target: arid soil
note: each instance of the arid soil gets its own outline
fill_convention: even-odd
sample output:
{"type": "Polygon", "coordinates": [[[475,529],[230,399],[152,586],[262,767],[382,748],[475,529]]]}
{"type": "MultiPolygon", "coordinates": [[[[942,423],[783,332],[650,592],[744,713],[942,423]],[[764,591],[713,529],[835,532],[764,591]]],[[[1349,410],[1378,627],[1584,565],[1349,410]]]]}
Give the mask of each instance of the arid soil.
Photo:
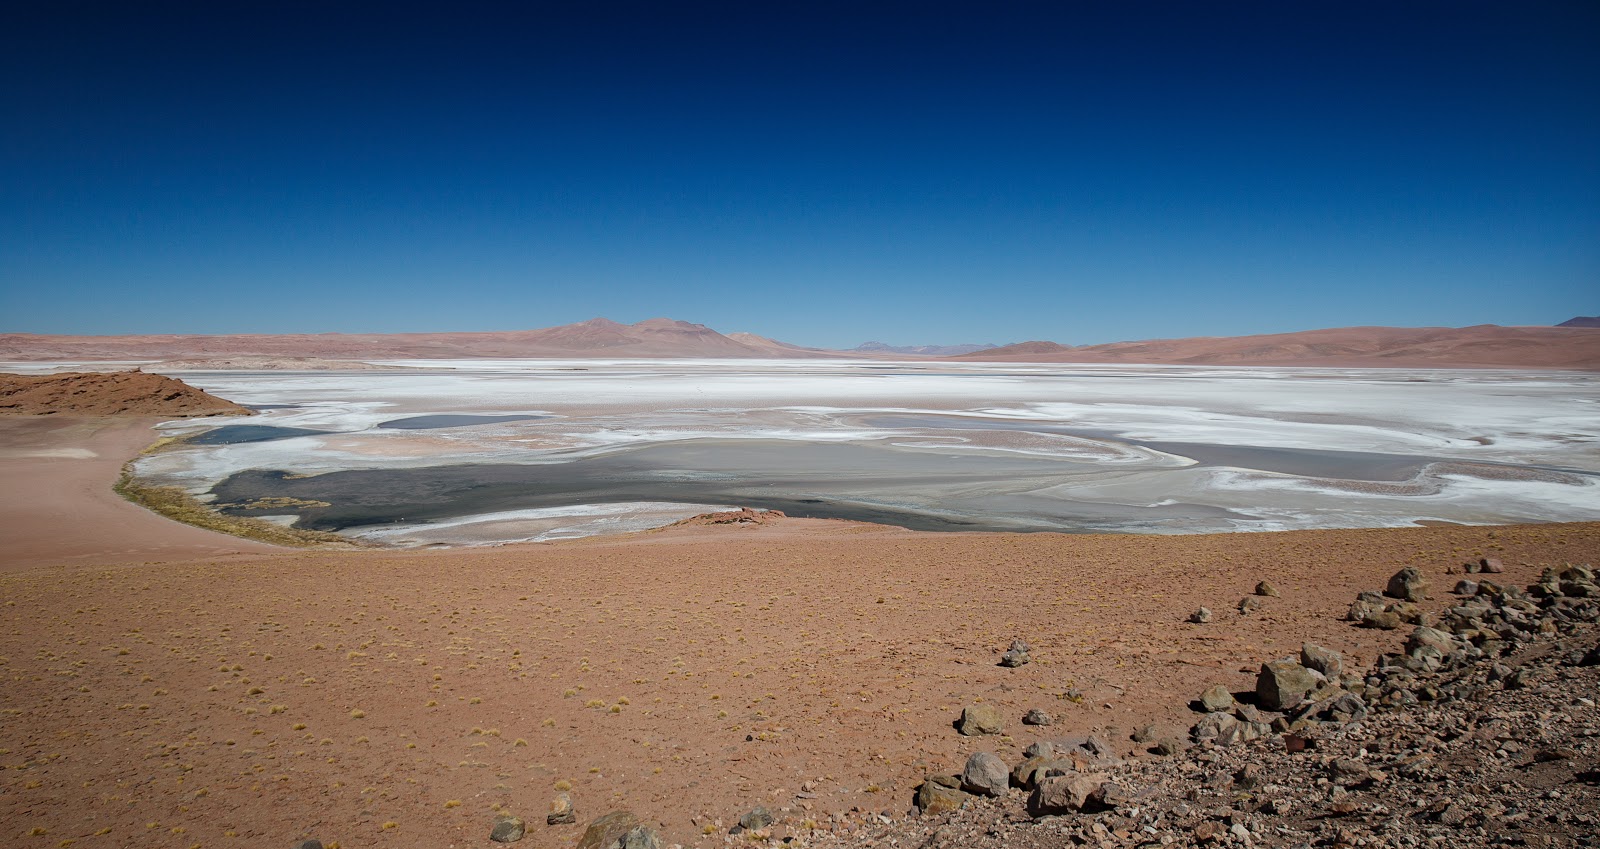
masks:
{"type": "MultiPolygon", "coordinates": [[[[591,818],[624,807],[659,827],[669,843],[722,846],[740,815],[759,803],[774,811],[776,837],[828,830],[851,807],[903,816],[925,774],[956,771],[979,746],[1013,761],[1036,735],[1018,721],[1032,707],[1055,715],[1050,737],[1094,731],[1131,750],[1127,732],[1149,723],[1176,734],[1194,721],[1186,703],[1212,683],[1249,690],[1259,664],[1313,639],[1363,666],[1404,640],[1404,632],[1362,631],[1338,620],[1351,598],[1411,564],[1442,585],[1446,568],[1486,555],[1506,562],[1505,581],[1531,582],[1545,565],[1596,559],[1600,524],[1156,537],[912,533],[883,527],[797,519],[667,529],[624,537],[464,551],[334,552],[271,550],[174,525],[150,514],[113,526],[109,502],[82,516],[17,512],[21,497],[6,503],[0,579],[0,819],[10,846],[290,846],[308,836],[344,846],[486,846],[493,815],[504,810],[529,820],[528,846],[571,846],[591,818]],[[983,701],[1003,712],[1007,737],[964,738],[951,727],[963,706],[983,701]],[[553,795],[570,786],[577,824],[546,826],[542,818],[553,795]],[[1032,663],[1012,670],[996,664],[1013,638],[1032,643],[1032,663]],[[1263,579],[1282,592],[1248,615],[1233,609],[1263,579]],[[1202,604],[1218,612],[1205,627],[1185,621],[1202,604]],[[132,541],[165,533],[166,553],[132,541]]],[[[83,428],[31,433],[23,455],[0,457],[5,480],[46,452],[137,450],[136,430],[83,428]]],[[[42,473],[26,479],[37,498],[96,501],[87,465],[73,494],[42,473]]],[[[118,458],[97,466],[109,488],[118,458]]]]}
{"type": "Polygon", "coordinates": [[[251,411],[234,403],[208,394],[172,377],[135,371],[87,373],[74,372],[35,376],[0,374],[0,415],[159,416],[170,418],[189,416],[232,415],[251,415],[251,411]]]}

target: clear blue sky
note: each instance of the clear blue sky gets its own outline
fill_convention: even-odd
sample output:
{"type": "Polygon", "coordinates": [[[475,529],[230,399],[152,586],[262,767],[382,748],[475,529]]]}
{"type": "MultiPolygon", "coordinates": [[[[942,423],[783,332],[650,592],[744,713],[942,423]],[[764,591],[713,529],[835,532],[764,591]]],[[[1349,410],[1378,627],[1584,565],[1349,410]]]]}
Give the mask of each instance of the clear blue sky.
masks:
{"type": "Polygon", "coordinates": [[[1344,325],[1546,324],[1600,311],[1600,3],[1481,2],[725,3],[93,3],[10,3],[0,26],[0,330],[58,333],[274,332],[527,329],[604,316],[627,322],[662,315],[808,344],[1004,342],[1040,338],[1075,344],[1163,336],[1226,335],[1344,325]]]}

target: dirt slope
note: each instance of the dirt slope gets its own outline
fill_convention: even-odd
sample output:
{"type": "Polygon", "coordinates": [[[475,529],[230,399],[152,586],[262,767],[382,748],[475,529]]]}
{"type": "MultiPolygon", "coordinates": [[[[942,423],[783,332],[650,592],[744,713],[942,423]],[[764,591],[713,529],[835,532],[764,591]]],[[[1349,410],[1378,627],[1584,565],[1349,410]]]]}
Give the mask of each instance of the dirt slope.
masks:
{"type": "Polygon", "coordinates": [[[251,415],[251,411],[234,403],[208,394],[174,378],[138,371],[104,373],[69,373],[35,376],[0,374],[0,415],[72,415],[95,416],[120,415],[162,417],[225,415],[251,415]]]}

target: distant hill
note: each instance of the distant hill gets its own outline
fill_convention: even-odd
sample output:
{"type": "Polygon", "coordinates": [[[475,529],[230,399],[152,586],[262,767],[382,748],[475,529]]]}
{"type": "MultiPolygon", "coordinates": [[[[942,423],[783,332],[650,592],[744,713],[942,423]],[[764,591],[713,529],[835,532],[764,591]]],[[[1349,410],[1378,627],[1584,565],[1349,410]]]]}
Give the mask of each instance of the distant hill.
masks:
{"type": "Polygon", "coordinates": [[[1048,341],[1028,341],[957,355],[957,358],[979,360],[1011,360],[1020,358],[1041,356],[1052,357],[1064,355],[1074,350],[1070,346],[1048,341]]]}
{"type": "Polygon", "coordinates": [[[855,352],[871,354],[899,354],[919,356],[945,357],[962,355],[997,348],[994,344],[923,345],[917,346],[893,346],[879,341],[868,341],[851,350],[855,352]]]}
{"type": "MultiPolygon", "coordinates": [[[[883,358],[926,356],[941,346],[893,346],[872,342],[847,352],[798,346],[747,333],[722,334],[702,325],[662,318],[626,324],[598,318],[574,324],[526,331],[451,333],[238,335],[64,336],[0,333],[0,360],[175,360],[212,362],[250,357],[338,360],[493,358],[883,358]]],[[[1132,341],[1074,347],[1046,341],[1025,342],[943,357],[963,361],[1338,366],[1349,367],[1475,367],[1600,369],[1600,328],[1573,325],[1561,327],[1507,327],[1490,325],[1462,328],[1348,327],[1265,335],[1132,341]]]]}
{"type": "Polygon", "coordinates": [[[0,415],[122,415],[176,417],[220,415],[252,415],[250,410],[192,387],[177,379],[135,370],[109,373],[67,373],[33,376],[0,374],[0,415]]]}
{"type": "Polygon", "coordinates": [[[1463,328],[1352,327],[1238,337],[1206,337],[1109,343],[1069,348],[1051,343],[1025,343],[959,357],[966,360],[1040,362],[1222,365],[1266,365],[1350,367],[1473,367],[1600,369],[1600,330],[1581,327],[1512,327],[1481,325],[1463,328]]]}
{"type": "Polygon", "coordinates": [[[55,336],[27,334],[0,334],[0,359],[43,360],[147,359],[154,360],[253,357],[305,357],[348,360],[458,358],[740,358],[843,357],[840,353],[801,348],[747,334],[738,340],[697,324],[664,318],[650,319],[629,325],[599,318],[573,324],[525,331],[438,333],[355,334],[55,336]]]}
{"type": "Polygon", "coordinates": [[[1600,316],[1590,316],[1588,317],[1578,316],[1554,326],[1561,327],[1596,328],[1600,328],[1600,316]]]}

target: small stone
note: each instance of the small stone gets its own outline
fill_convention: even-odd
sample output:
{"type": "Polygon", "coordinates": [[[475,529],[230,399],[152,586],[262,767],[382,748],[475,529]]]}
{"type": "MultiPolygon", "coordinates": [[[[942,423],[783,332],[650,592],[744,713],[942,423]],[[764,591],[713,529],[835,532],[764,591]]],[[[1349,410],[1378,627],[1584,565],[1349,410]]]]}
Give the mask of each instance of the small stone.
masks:
{"type": "Polygon", "coordinates": [[[1029,652],[1018,650],[1014,648],[1005,653],[999,663],[1000,666],[1008,668],[1017,668],[1030,662],[1029,652]]]}
{"type": "Polygon", "coordinates": [[[742,816],[739,821],[739,826],[744,829],[752,831],[766,828],[773,823],[774,819],[770,812],[763,806],[757,806],[742,816]]]}
{"type": "Polygon", "coordinates": [[[977,752],[970,756],[962,773],[961,778],[962,789],[976,795],[1003,796],[1009,787],[1011,769],[997,756],[988,752],[977,752]]]}
{"type": "Polygon", "coordinates": [[[320,840],[312,839],[307,839],[296,845],[295,849],[324,849],[324,847],[320,840]]]}
{"type": "Polygon", "coordinates": [[[574,849],[615,849],[638,823],[638,818],[630,812],[623,810],[618,810],[606,814],[590,822],[574,849]]]}
{"type": "Polygon", "coordinates": [[[1051,715],[1041,710],[1035,708],[1029,710],[1021,720],[1025,725],[1038,726],[1047,726],[1052,725],[1054,721],[1051,715]]]}
{"type": "Polygon", "coordinates": [[[1188,617],[1188,622],[1196,624],[1205,624],[1211,622],[1213,618],[1213,612],[1208,608],[1203,606],[1199,608],[1188,617]]]}
{"type": "Polygon", "coordinates": [[[1235,699],[1225,686],[1219,684],[1211,687],[1204,691],[1199,700],[1206,713],[1232,710],[1235,704],[1235,699]]]}
{"type": "Polygon", "coordinates": [[[525,821],[519,817],[509,816],[502,816],[495,819],[489,836],[491,841],[499,843],[507,843],[520,841],[525,836],[526,828],[525,821]]]}
{"type": "Polygon", "coordinates": [[[1155,725],[1146,725],[1134,731],[1130,736],[1130,739],[1138,743],[1147,743],[1157,738],[1158,731],[1155,725]]]}
{"type": "Polygon", "coordinates": [[[1255,595],[1265,597],[1280,597],[1279,591],[1270,583],[1266,581],[1261,581],[1256,586],[1254,591],[1255,595]]]}
{"type": "Polygon", "coordinates": [[[1477,594],[1479,586],[1478,582],[1467,579],[1459,580],[1451,593],[1467,597],[1471,597],[1477,594]]]}
{"type": "Polygon", "coordinates": [[[976,736],[1002,733],[1004,726],[1003,719],[995,707],[985,704],[964,707],[957,731],[964,736],[976,736]]]}
{"type": "Polygon", "coordinates": [[[1483,573],[1490,574],[1499,574],[1504,572],[1504,567],[1502,562],[1496,558],[1484,558],[1479,561],[1480,568],[1483,573]]]}
{"type": "Polygon", "coordinates": [[[570,795],[563,792],[557,794],[551,802],[550,811],[547,815],[547,825],[572,824],[575,820],[575,813],[570,795]]]}
{"type": "Polygon", "coordinates": [[[1220,841],[1225,837],[1227,830],[1223,824],[1217,821],[1208,820],[1195,828],[1193,835],[1197,841],[1209,843],[1220,841]]]}
{"type": "Polygon", "coordinates": [[[1259,597],[1252,596],[1248,596],[1241,599],[1236,607],[1241,614],[1248,614],[1261,608],[1262,604],[1259,597]]]}
{"type": "Polygon", "coordinates": [[[1410,602],[1419,602],[1425,599],[1429,584],[1427,580],[1417,568],[1408,566],[1403,568],[1391,577],[1384,592],[1386,596],[1410,602]]]}

